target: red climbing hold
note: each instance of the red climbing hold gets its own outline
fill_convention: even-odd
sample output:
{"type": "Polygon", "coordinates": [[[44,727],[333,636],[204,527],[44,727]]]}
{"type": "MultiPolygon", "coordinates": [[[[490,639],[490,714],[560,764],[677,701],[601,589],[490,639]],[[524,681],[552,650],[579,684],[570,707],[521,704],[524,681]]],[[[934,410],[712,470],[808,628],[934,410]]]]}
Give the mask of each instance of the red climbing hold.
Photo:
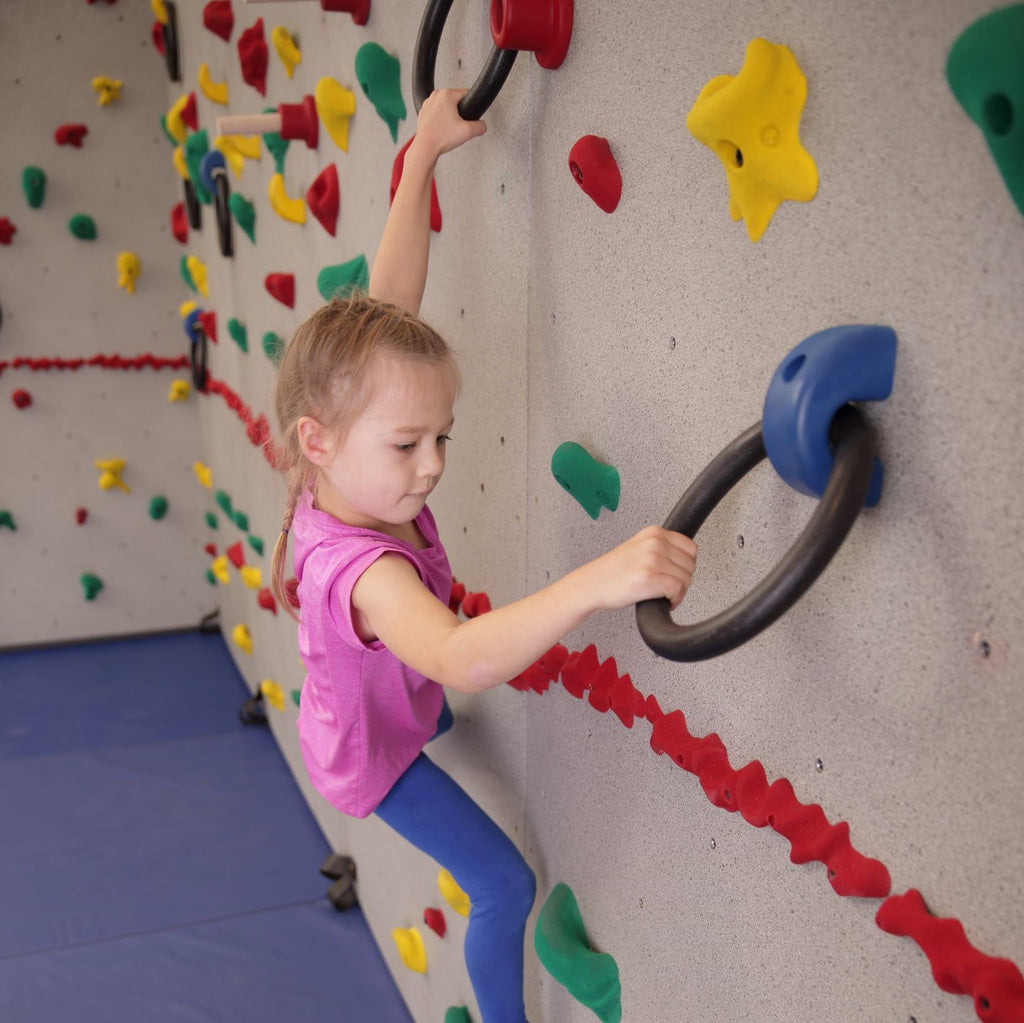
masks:
{"type": "Polygon", "coordinates": [[[83,525],[87,521],[88,513],[87,509],[83,507],[78,507],[75,512],[75,520],[78,525],[83,525]]]}
{"type": "Polygon", "coordinates": [[[610,213],[615,210],[621,197],[622,183],[621,174],[606,139],[595,135],[586,135],[579,139],[569,151],[569,168],[574,178],[586,194],[605,212],[610,213]]]}
{"type": "Polygon", "coordinates": [[[277,604],[272,592],[269,588],[264,588],[259,591],[257,599],[259,606],[264,609],[271,611],[275,616],[277,613],[277,604]]]}
{"type": "Polygon", "coordinates": [[[350,13],[353,21],[357,25],[365,25],[368,19],[372,0],[320,0],[321,9],[330,12],[337,12],[350,13]]]}
{"type": "Polygon", "coordinates": [[[279,133],[282,139],[304,141],[308,148],[314,149],[318,146],[319,132],[319,120],[314,97],[307,94],[300,103],[281,103],[278,108],[281,124],[279,133]]]}
{"type": "Polygon", "coordinates": [[[539,65],[548,69],[558,69],[564,60],[570,43],[573,24],[573,0],[506,0],[490,3],[490,28],[494,44],[500,49],[533,51],[539,65]]]}
{"type": "Polygon", "coordinates": [[[217,318],[216,311],[201,311],[197,314],[197,318],[202,325],[204,332],[209,340],[215,343],[217,342],[217,318]]]}
{"type": "Polygon", "coordinates": [[[211,0],[205,6],[203,12],[203,19],[204,25],[207,29],[227,42],[230,38],[234,23],[234,18],[231,0],[211,0]]]}
{"type": "Polygon", "coordinates": [[[258,91],[262,95],[266,95],[266,78],[269,55],[264,33],[263,19],[259,18],[252,26],[241,33],[237,43],[243,80],[258,91]]]}
{"type": "Polygon", "coordinates": [[[285,273],[271,273],[266,276],[265,281],[266,290],[276,299],[290,308],[294,308],[295,300],[295,278],[293,274],[285,273]]]}
{"type": "Polygon", "coordinates": [[[509,685],[521,691],[532,691],[543,694],[557,678],[569,654],[568,649],[559,643],[551,648],[539,659],[510,681],[509,685]]]}
{"type": "Polygon", "coordinates": [[[11,244],[13,237],[17,230],[17,226],[6,217],[0,217],[0,244],[7,245],[11,244]]]}
{"type": "Polygon", "coordinates": [[[465,585],[453,579],[452,587],[449,602],[449,607],[452,612],[457,614],[467,591],[465,585]]]}
{"type": "Polygon", "coordinates": [[[189,96],[180,111],[180,115],[183,122],[194,131],[198,130],[198,114],[195,91],[189,93],[189,96]]]}
{"type": "Polygon", "coordinates": [[[472,618],[491,611],[491,605],[488,597],[486,593],[473,593],[467,592],[464,597],[461,603],[461,608],[464,615],[468,618],[472,618]]]}
{"type": "Polygon", "coordinates": [[[158,20],[153,22],[151,29],[151,39],[155,48],[160,55],[164,57],[165,51],[164,37],[163,30],[163,24],[158,20]]]}
{"type": "Polygon", "coordinates": [[[245,565],[245,557],[241,541],[237,541],[234,545],[226,549],[225,553],[232,563],[239,569],[245,565]]]}
{"type": "Polygon", "coordinates": [[[306,193],[306,202],[311,212],[331,236],[335,236],[340,204],[340,186],[336,167],[333,163],[327,165],[313,181],[306,193]]]}
{"type": "Polygon", "coordinates": [[[960,920],[935,917],[929,912],[919,890],[910,889],[904,895],[887,898],[876,914],[876,923],[885,933],[912,938],[928,958],[937,986],[949,993],[972,996],[978,1017],[986,1023],[1017,1023],[1024,1018],[1024,976],[1011,960],[986,955],[970,944],[960,920]]]}
{"type": "Polygon", "coordinates": [[[76,148],[81,148],[85,137],[88,132],[88,127],[84,124],[63,124],[57,128],[54,134],[55,140],[59,145],[70,145],[76,148]]]}
{"type": "Polygon", "coordinates": [[[599,666],[595,644],[590,644],[581,651],[569,654],[561,669],[561,675],[563,686],[569,693],[577,698],[582,699],[585,691],[589,688],[591,680],[598,670],[599,666]]]}
{"type": "Polygon", "coordinates": [[[441,910],[432,907],[428,907],[423,914],[424,923],[442,939],[446,933],[446,920],[441,910]]]}
{"type": "Polygon", "coordinates": [[[285,582],[285,595],[290,605],[296,609],[300,609],[300,603],[297,592],[298,588],[298,581],[296,577],[292,577],[285,582]]]}
{"type": "MultiPolygon", "coordinates": [[[[399,151],[394,160],[391,178],[389,204],[393,201],[402,176],[405,155],[415,136],[412,136],[408,141],[399,151]]],[[[430,227],[434,232],[440,232],[442,225],[442,216],[437,195],[436,183],[432,181],[431,188],[430,227]]]]}
{"type": "Polygon", "coordinates": [[[12,392],[11,399],[15,406],[19,409],[24,409],[32,406],[32,398],[29,392],[23,389],[19,389],[12,392]]]}
{"type": "Polygon", "coordinates": [[[170,222],[173,236],[182,244],[186,244],[188,240],[188,220],[184,202],[179,202],[171,209],[170,222]]]}

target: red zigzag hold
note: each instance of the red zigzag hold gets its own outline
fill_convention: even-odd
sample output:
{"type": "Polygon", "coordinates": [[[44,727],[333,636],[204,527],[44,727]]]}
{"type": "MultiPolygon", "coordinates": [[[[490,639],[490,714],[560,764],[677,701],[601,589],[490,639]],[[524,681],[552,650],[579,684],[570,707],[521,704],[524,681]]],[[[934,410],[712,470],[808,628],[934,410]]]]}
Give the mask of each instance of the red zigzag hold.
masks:
{"type": "Polygon", "coordinates": [[[944,992],[972,996],[977,1016],[985,1023],[1024,1023],[1024,978],[1015,964],[1008,959],[991,957],[979,951],[968,940],[962,924],[959,920],[935,917],[929,912],[919,891],[911,888],[903,895],[887,898],[876,914],[876,923],[885,933],[910,938],[919,945],[929,961],[935,981],[944,992]]]}
{"type": "Polygon", "coordinates": [[[791,842],[790,861],[799,864],[817,861],[826,864],[831,887],[840,895],[879,898],[890,894],[891,882],[887,868],[879,861],[867,858],[855,850],[850,843],[848,822],[830,824],[820,806],[800,804],[789,781],[783,778],[769,785],[763,766],[755,760],[737,771],[730,766],[725,745],[716,733],[697,739],[688,730],[683,713],[679,710],[664,715],[654,696],[647,696],[646,716],[653,726],[651,745],[655,752],[668,754],[677,765],[696,776],[712,804],[732,812],[739,811],[746,821],[758,827],[769,826],[791,842]]]}

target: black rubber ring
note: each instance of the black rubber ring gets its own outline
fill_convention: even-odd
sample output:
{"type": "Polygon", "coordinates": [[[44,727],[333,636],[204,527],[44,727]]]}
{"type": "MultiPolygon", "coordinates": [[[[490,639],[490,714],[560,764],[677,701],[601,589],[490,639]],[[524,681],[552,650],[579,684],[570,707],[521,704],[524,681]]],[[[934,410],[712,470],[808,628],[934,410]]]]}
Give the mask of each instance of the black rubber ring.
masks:
{"type": "Polygon", "coordinates": [[[187,215],[189,225],[192,229],[197,230],[201,228],[202,221],[201,208],[193,183],[190,179],[185,178],[183,182],[184,194],[184,203],[187,215]]]}
{"type": "MultiPolygon", "coordinates": [[[[660,598],[636,604],[637,625],[643,639],[654,652],[670,660],[692,662],[721,655],[741,645],[775,622],[808,590],[838,550],[863,507],[871,480],[876,446],[873,432],[856,405],[846,405],[839,410],[832,422],[833,466],[826,489],[805,529],[776,567],[746,596],[726,610],[702,622],[689,625],[676,624],[671,617],[669,601],[660,598]]],[[[766,456],[760,422],[738,437],[709,464],[679,501],[663,525],[693,538],[707,517],[733,486],[766,456]]]]}
{"type": "MultiPolygon", "coordinates": [[[[413,66],[413,95],[416,112],[435,89],[434,80],[438,48],[452,0],[427,0],[416,43],[413,66]]],[[[498,95],[518,54],[518,50],[503,50],[494,46],[487,62],[468,92],[459,102],[457,109],[463,119],[469,121],[479,120],[498,95]]]]}
{"type": "Polygon", "coordinates": [[[193,326],[190,350],[190,361],[193,386],[201,392],[206,392],[207,382],[208,337],[200,322],[197,320],[193,326]]]}
{"type": "Polygon", "coordinates": [[[169,0],[165,0],[164,5],[167,15],[167,22],[162,23],[162,33],[164,44],[164,58],[169,77],[172,82],[181,81],[180,70],[179,31],[175,4],[169,0]]]}
{"type": "Polygon", "coordinates": [[[232,222],[229,203],[230,195],[230,186],[225,169],[221,169],[213,172],[213,177],[216,190],[214,198],[218,238],[221,255],[230,258],[233,254],[232,222]]]}

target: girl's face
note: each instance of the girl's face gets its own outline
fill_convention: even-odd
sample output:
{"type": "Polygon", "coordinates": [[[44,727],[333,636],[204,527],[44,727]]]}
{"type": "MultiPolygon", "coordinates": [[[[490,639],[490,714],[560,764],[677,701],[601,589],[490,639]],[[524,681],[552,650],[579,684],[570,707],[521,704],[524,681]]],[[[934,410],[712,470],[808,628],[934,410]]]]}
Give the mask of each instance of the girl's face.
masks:
{"type": "Polygon", "coordinates": [[[444,472],[446,442],[454,421],[455,383],[449,370],[412,360],[382,355],[370,369],[371,398],[365,410],[339,438],[311,419],[300,420],[299,429],[305,453],[319,469],[316,496],[318,507],[350,525],[405,536],[403,528],[417,516],[444,472]]]}

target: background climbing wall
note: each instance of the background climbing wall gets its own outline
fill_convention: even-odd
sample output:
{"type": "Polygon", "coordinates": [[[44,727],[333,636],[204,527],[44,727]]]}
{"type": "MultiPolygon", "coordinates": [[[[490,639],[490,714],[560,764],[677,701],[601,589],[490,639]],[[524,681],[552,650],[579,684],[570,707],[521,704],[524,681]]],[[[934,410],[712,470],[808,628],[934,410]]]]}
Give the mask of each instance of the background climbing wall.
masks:
{"type": "MultiPolygon", "coordinates": [[[[665,515],[691,480],[735,436],[758,419],[770,375],[793,345],[822,328],[845,323],[887,323],[900,337],[894,396],[867,412],[879,432],[888,481],[881,505],[863,514],[824,577],[784,619],[740,650],[689,667],[660,661],[638,639],[631,611],[603,615],[565,640],[572,651],[592,644],[667,712],[682,708],[694,735],[720,734],[735,767],[756,759],[834,822],[847,820],[856,849],[887,864],[894,894],[919,887],[934,914],[959,919],[982,951],[1023,964],[1021,672],[1024,486],[1019,472],[1022,224],[978,131],[952,97],[942,69],[953,40],[991,5],[975,0],[906,3],[677,5],[641,0],[625,8],[579,3],[570,53],[559,71],[543,71],[523,53],[488,117],[489,135],[443,160],[437,179],[445,226],[435,238],[424,314],[460,348],[466,379],[445,482],[434,503],[457,577],[501,604],[541,585],[665,515]],[[821,175],[811,204],[784,203],[758,245],[730,217],[722,165],[685,130],[686,112],[712,76],[739,72],[747,43],[758,35],[790,47],[809,82],[801,136],[821,175]],[[561,441],[575,439],[622,474],[620,509],[593,521],[551,479],[550,455],[561,441]],[[605,215],[579,190],[566,165],[569,147],[587,132],[608,137],[625,181],[618,211],[605,215]]],[[[618,961],[625,1020],[909,1020],[956,1023],[975,1018],[970,999],[939,991],[919,947],[874,925],[880,899],[838,897],[821,863],[792,865],[786,840],[711,805],[696,778],[651,751],[648,721],[627,729],[556,684],[544,696],[505,689],[454,701],[458,723],[433,752],[518,840],[538,874],[541,901],[562,880],[577,894],[592,944],[618,961]]],[[[410,115],[393,139],[354,79],[355,52],[371,40],[399,58],[406,104],[420,5],[375,0],[365,28],[310,4],[237,4],[230,43],[203,28],[201,2],[180,5],[184,89],[194,88],[200,66],[228,87],[231,114],[298,100],[326,75],[357,92],[347,153],[323,133],[316,151],[293,141],[283,162],[286,195],[300,197],[327,163],[337,164],[342,194],[338,236],[276,217],[265,198],[274,167],[269,152],[230,180],[257,208],[255,245],[235,228],[236,258],[220,259],[210,209],[188,249],[206,262],[221,334],[210,370],[257,415],[270,411],[274,370],[259,341],[267,331],[284,337],[317,302],[317,272],[374,250],[384,220],[392,159],[413,128],[410,115]],[[291,31],[303,54],[291,80],[271,50],[265,98],[241,80],[236,40],[260,16],[291,31]],[[294,310],[268,296],[262,281],[273,271],[297,275],[294,310]],[[247,353],[222,333],[231,316],[247,326],[247,353]]],[[[358,859],[361,901],[417,1021],[441,1020],[448,1005],[473,1004],[460,959],[461,922],[439,899],[433,866],[373,822],[351,823],[308,796],[332,842],[358,859]],[[402,969],[390,929],[415,924],[426,935],[427,977],[402,969]],[[439,940],[419,922],[427,905],[445,908],[450,936],[439,940]]],[[[735,489],[700,532],[700,572],[680,618],[700,620],[742,596],[780,559],[814,508],[762,466],[735,489]]],[[[240,541],[247,566],[266,573],[267,561],[245,540],[260,537],[268,553],[280,519],[283,492],[221,391],[201,401],[218,552],[240,541]],[[244,531],[222,514],[227,503],[246,514],[244,531]]],[[[219,596],[226,630],[245,625],[253,652],[236,652],[248,680],[281,700],[271,722],[306,794],[296,750],[292,693],[302,682],[290,620],[263,608],[232,566],[219,596]]],[[[482,4],[456,4],[438,56],[438,83],[470,84],[491,48],[482,4]]],[[[529,954],[527,985],[530,1018],[572,1022],[593,1019],[529,954]]],[[[219,107],[199,95],[200,124],[212,132],[219,107]]]]}
{"type": "Polygon", "coordinates": [[[186,351],[176,308],[180,293],[176,246],[169,228],[169,195],[175,181],[159,120],[168,81],[151,52],[149,11],[136,4],[90,6],[70,0],[45,6],[14,0],[0,7],[3,144],[0,148],[0,215],[17,228],[0,250],[0,437],[0,505],[16,528],[0,525],[0,646],[145,632],[192,625],[215,606],[202,561],[204,494],[190,467],[200,453],[196,401],[168,402],[172,381],[187,379],[187,370],[172,365],[186,351]],[[24,167],[39,167],[47,178],[42,206],[32,208],[21,188],[24,167]],[[142,260],[133,295],[118,287],[117,256],[131,250],[142,260]],[[124,486],[100,490],[96,460],[124,459],[124,486]],[[122,81],[121,100],[101,107],[90,83],[99,75],[122,81]],[[88,128],[80,147],[56,144],[55,131],[68,124],[88,128]],[[94,241],[73,236],[68,223],[78,214],[91,217],[97,229],[94,241]],[[103,589],[89,602],[79,578],[89,573],[102,581],[103,589]],[[166,498],[166,513],[159,520],[149,516],[153,497],[166,498]],[[12,398],[17,391],[29,394],[32,404],[22,408],[12,398]],[[161,362],[137,365],[148,353],[161,362]],[[88,513],[82,525],[75,518],[79,507],[88,513]]]}

